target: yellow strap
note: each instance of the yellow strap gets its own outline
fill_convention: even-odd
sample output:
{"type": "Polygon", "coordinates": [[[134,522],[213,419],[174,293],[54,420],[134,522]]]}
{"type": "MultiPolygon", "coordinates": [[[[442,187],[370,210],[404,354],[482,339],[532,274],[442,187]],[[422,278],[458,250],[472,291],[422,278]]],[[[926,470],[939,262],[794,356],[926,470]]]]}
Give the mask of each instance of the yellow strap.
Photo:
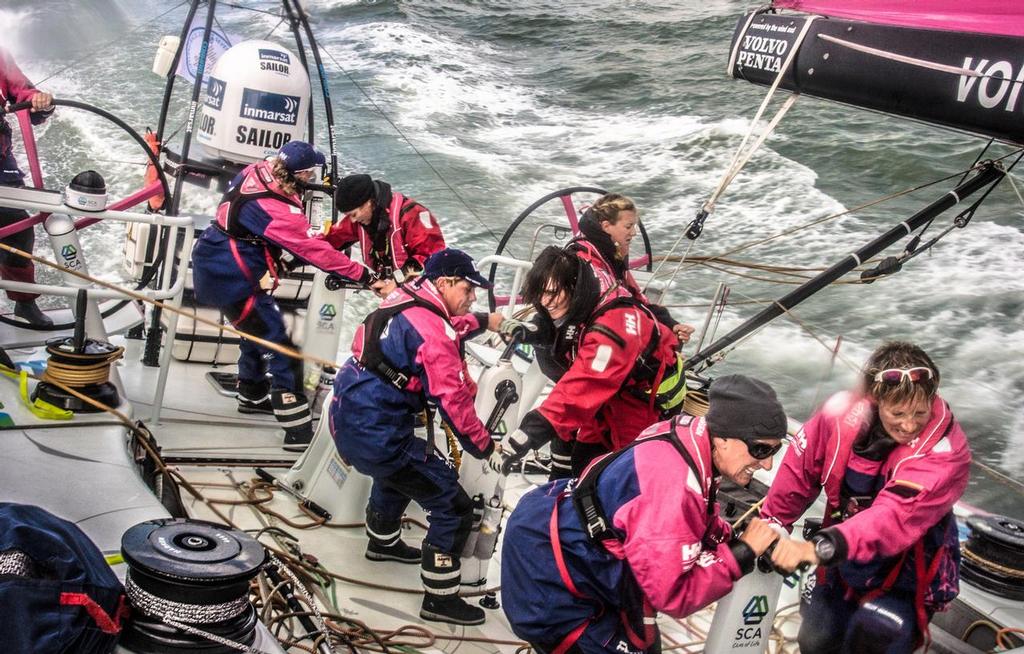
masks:
{"type": "Polygon", "coordinates": [[[48,420],[70,420],[73,416],[73,412],[63,409],[41,399],[37,398],[34,402],[30,399],[28,389],[28,372],[24,370],[16,371],[4,366],[0,366],[0,373],[8,377],[18,380],[21,398],[26,407],[38,418],[48,420]]]}

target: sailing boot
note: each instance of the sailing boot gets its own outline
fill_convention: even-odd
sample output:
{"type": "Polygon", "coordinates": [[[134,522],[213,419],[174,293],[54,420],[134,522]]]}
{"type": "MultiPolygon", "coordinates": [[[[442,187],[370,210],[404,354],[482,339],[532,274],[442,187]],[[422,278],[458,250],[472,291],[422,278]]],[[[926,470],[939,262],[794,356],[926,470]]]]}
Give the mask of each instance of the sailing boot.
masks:
{"type": "Polygon", "coordinates": [[[425,589],[425,593],[420,612],[421,619],[459,625],[477,625],[485,622],[485,613],[483,609],[471,605],[458,596],[461,575],[460,568],[460,560],[457,555],[443,551],[425,542],[422,547],[421,578],[425,589]]]}
{"type": "Polygon", "coordinates": [[[34,300],[15,301],[13,313],[17,317],[36,327],[47,327],[52,326],[53,322],[51,318],[41,311],[34,300]]]}
{"type": "Polygon", "coordinates": [[[405,543],[401,539],[401,519],[393,520],[385,519],[379,512],[373,511],[367,506],[366,517],[366,531],[369,541],[364,557],[373,561],[394,561],[410,564],[418,564],[421,560],[421,550],[405,543]]]}
{"type": "Polygon", "coordinates": [[[270,395],[270,383],[265,379],[259,382],[254,382],[238,380],[237,407],[238,412],[246,414],[275,414],[270,395]]]}
{"type": "Polygon", "coordinates": [[[285,432],[283,449],[287,451],[298,452],[304,451],[312,441],[313,435],[312,422],[308,402],[305,395],[281,390],[273,390],[271,394],[271,400],[275,417],[285,432]]]}

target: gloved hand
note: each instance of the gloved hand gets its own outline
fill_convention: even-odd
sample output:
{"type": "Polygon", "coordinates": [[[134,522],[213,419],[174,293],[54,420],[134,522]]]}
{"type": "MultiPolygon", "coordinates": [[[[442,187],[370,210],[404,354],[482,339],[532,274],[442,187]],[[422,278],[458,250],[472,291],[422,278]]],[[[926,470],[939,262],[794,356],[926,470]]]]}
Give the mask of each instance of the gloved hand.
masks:
{"type": "Polygon", "coordinates": [[[368,288],[372,286],[376,282],[379,280],[379,276],[374,273],[373,271],[368,268],[364,268],[360,277],[358,281],[363,284],[368,288]]]}
{"type": "Polygon", "coordinates": [[[499,327],[498,331],[504,341],[508,342],[514,338],[518,338],[523,342],[528,335],[537,331],[537,327],[534,323],[511,318],[505,318],[499,327]]]}
{"type": "Polygon", "coordinates": [[[507,475],[511,470],[513,465],[520,460],[528,453],[531,448],[529,435],[521,429],[516,429],[505,443],[505,447],[503,447],[503,458],[500,473],[507,475]]]}
{"type": "Polygon", "coordinates": [[[488,460],[488,465],[492,471],[501,473],[504,466],[504,462],[507,455],[504,452],[502,446],[498,443],[494,443],[494,448],[488,460]]]}

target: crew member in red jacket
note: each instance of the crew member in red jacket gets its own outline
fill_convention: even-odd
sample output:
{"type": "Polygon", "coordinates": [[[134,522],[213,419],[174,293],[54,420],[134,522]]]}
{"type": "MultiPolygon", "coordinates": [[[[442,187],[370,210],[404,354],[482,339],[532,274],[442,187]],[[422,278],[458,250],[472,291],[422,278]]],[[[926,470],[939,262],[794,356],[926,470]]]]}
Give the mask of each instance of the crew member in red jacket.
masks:
{"type": "MultiPolygon", "coordinates": [[[[18,67],[9,53],[0,47],[0,105],[15,104],[31,100],[30,116],[32,124],[37,125],[46,120],[54,111],[52,95],[36,89],[18,67]]],[[[0,117],[0,185],[19,187],[24,185],[24,177],[12,152],[12,130],[4,117],[0,117]]],[[[37,294],[14,291],[7,291],[7,295],[14,303],[14,315],[36,326],[50,326],[53,322],[36,305],[37,294]]],[[[0,277],[7,280],[29,283],[35,283],[34,266],[31,260],[0,250],[0,277]]],[[[34,230],[30,227],[3,238],[0,242],[26,252],[32,252],[34,245],[34,230]]],[[[0,228],[16,223],[29,217],[26,210],[0,207],[0,228]]]]}
{"type": "Polygon", "coordinates": [[[651,424],[680,410],[684,391],[676,354],[677,338],[669,328],[660,324],[651,311],[611,278],[601,279],[602,272],[585,264],[570,251],[552,246],[542,251],[527,276],[523,291],[524,298],[538,309],[539,336],[534,342],[535,351],[549,377],[557,377],[556,385],[540,406],[526,414],[509,440],[511,462],[546,443],[552,442],[552,477],[576,476],[594,457],[623,448],[651,424]],[[563,445],[573,443],[570,455],[563,445]]]}
{"type": "Polygon", "coordinates": [[[371,287],[382,297],[386,297],[399,284],[420,273],[427,258],[446,247],[438,222],[431,212],[414,200],[393,190],[389,184],[364,174],[349,175],[340,181],[335,192],[336,207],[346,215],[330,232],[327,238],[339,250],[359,242],[364,262],[380,279],[371,287]]]}
{"type": "Polygon", "coordinates": [[[931,615],[949,604],[958,594],[960,548],[952,507],[967,487],[971,454],[964,434],[946,402],[938,395],[939,369],[918,345],[894,341],[878,348],[865,366],[861,390],[836,394],[803,425],[786,454],[761,510],[761,516],[790,529],[824,488],[827,500],[823,527],[809,542],[783,541],[772,560],[788,569],[803,561],[824,565],[812,594],[801,611],[803,618],[798,638],[801,652],[816,654],[844,652],[898,654],[912,652],[926,636],[931,615]]]}

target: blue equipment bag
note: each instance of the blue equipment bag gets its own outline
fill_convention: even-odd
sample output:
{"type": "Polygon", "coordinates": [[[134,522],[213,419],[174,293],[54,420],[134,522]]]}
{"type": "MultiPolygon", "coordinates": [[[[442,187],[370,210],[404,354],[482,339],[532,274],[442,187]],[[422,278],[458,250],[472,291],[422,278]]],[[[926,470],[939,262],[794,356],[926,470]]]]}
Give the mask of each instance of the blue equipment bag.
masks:
{"type": "Polygon", "coordinates": [[[5,644],[2,649],[9,654],[106,653],[113,651],[123,620],[127,614],[127,601],[121,584],[96,546],[78,527],[36,506],[0,502],[0,633],[5,644]]]}

